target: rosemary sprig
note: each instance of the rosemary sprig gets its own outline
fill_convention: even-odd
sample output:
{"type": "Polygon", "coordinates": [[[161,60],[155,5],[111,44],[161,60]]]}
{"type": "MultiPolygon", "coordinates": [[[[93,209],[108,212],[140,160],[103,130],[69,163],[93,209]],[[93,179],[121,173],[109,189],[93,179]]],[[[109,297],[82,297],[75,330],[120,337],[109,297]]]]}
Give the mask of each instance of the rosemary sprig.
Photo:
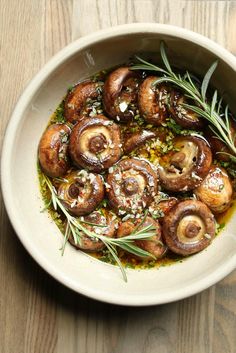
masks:
{"type": "Polygon", "coordinates": [[[232,136],[229,116],[228,107],[227,105],[224,111],[222,111],[222,99],[218,100],[217,90],[216,89],[210,102],[206,97],[206,95],[211,78],[216,69],[218,63],[215,61],[208,70],[204,77],[200,89],[199,85],[194,83],[193,76],[190,75],[188,71],[183,75],[175,73],[172,69],[166,54],[164,41],[160,43],[160,54],[165,67],[165,69],[148,62],[137,56],[136,57],[140,63],[131,67],[132,70],[155,71],[163,75],[152,84],[155,85],[162,82],[170,82],[185,92],[186,97],[191,99],[197,105],[182,104],[184,108],[187,108],[194,112],[208,121],[210,124],[209,126],[217,138],[227,145],[231,153],[219,152],[220,153],[228,154],[232,161],[236,163],[236,157],[235,136],[232,136]]]}
{"type": "MultiPolygon", "coordinates": [[[[82,221],[70,215],[62,203],[57,194],[57,192],[51,181],[47,176],[43,174],[44,179],[47,186],[50,191],[51,195],[51,202],[55,211],[59,209],[65,216],[67,221],[66,228],[64,236],[64,241],[63,245],[61,249],[63,254],[65,249],[66,243],[72,234],[75,244],[80,244],[81,238],[84,234],[90,238],[102,241],[111,254],[115,261],[118,265],[123,275],[123,279],[127,282],[127,276],[123,266],[118,256],[116,246],[135,255],[143,257],[151,257],[155,258],[152,254],[140,248],[135,245],[135,240],[146,240],[155,235],[155,229],[151,224],[145,227],[136,231],[129,235],[121,238],[110,238],[96,233],[91,231],[82,225],[85,223],[91,224],[91,223],[82,221]]],[[[101,225],[94,224],[92,223],[93,226],[99,227],[101,225]]]]}

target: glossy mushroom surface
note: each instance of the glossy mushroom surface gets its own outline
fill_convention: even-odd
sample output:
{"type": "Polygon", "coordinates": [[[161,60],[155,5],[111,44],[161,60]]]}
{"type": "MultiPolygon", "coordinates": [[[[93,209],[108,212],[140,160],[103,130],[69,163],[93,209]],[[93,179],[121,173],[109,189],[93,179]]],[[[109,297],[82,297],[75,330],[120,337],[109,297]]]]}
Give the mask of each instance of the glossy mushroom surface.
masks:
{"type": "MultiPolygon", "coordinates": [[[[209,127],[206,131],[205,135],[215,156],[218,160],[226,162],[230,162],[230,157],[228,154],[232,153],[231,152],[227,145],[221,141],[218,137],[217,138],[209,127]]],[[[236,123],[231,116],[230,127],[230,136],[235,142],[235,147],[236,145],[235,137],[236,135],[236,123]]]]}
{"type": "Polygon", "coordinates": [[[206,248],[212,241],[215,235],[215,221],[214,216],[206,205],[199,201],[190,199],[188,200],[181,201],[170,210],[163,220],[163,237],[168,247],[175,253],[185,256],[196,253],[206,248]]]}
{"type": "Polygon", "coordinates": [[[75,165],[95,172],[102,172],[110,167],[120,159],[122,152],[121,146],[122,148],[119,126],[102,115],[97,115],[97,116],[86,118],[79,122],[73,129],[70,137],[69,148],[70,155],[75,165]]]}
{"type": "Polygon", "coordinates": [[[167,190],[175,192],[192,190],[198,186],[203,180],[209,171],[212,163],[212,154],[209,146],[205,140],[199,137],[192,136],[177,137],[173,142],[173,149],[163,157],[158,168],[161,185],[167,190]]]}
{"type": "Polygon", "coordinates": [[[227,210],[230,206],[232,201],[233,195],[233,190],[231,182],[227,173],[222,167],[212,166],[208,174],[204,180],[199,187],[194,190],[195,195],[203,202],[215,213],[221,213],[227,210]]]}
{"type": "Polygon", "coordinates": [[[131,213],[139,213],[152,202],[157,191],[158,182],[156,173],[152,166],[147,161],[136,158],[131,158],[122,160],[119,162],[109,171],[106,182],[106,188],[108,197],[110,204],[118,214],[131,213]]]}
{"type": "Polygon", "coordinates": [[[128,135],[128,136],[125,137],[123,145],[123,150],[125,154],[129,154],[130,153],[143,144],[148,140],[149,140],[155,137],[156,136],[154,132],[149,130],[143,130],[136,132],[128,135]]]}
{"type": "Polygon", "coordinates": [[[91,100],[101,98],[101,87],[102,87],[100,82],[85,81],[76,85],[67,95],[64,102],[64,112],[66,120],[74,124],[80,120],[82,120],[84,117],[83,111],[90,102],[91,100]]]}
{"type": "Polygon", "coordinates": [[[148,76],[142,83],[139,88],[138,101],[139,110],[141,115],[145,121],[156,126],[160,125],[164,122],[167,117],[168,111],[167,112],[168,91],[168,87],[163,84],[156,84],[154,87],[153,83],[159,78],[155,76],[148,76]]]}
{"type": "Polygon", "coordinates": [[[163,257],[166,253],[167,252],[167,248],[165,244],[163,243],[161,235],[161,227],[158,221],[148,216],[144,221],[143,223],[142,220],[137,220],[134,224],[132,221],[128,221],[121,223],[117,231],[117,237],[123,237],[131,234],[134,229],[136,229],[140,230],[148,226],[152,226],[155,230],[155,235],[153,235],[150,239],[142,240],[136,240],[135,243],[137,246],[153,255],[153,256],[143,258],[141,259],[150,260],[154,258],[159,259],[163,257]],[[140,223],[140,228],[139,226],[140,223]]]}
{"type": "Polygon", "coordinates": [[[103,96],[103,102],[104,108],[109,117],[117,121],[126,122],[132,120],[136,113],[136,107],[137,93],[139,82],[139,77],[136,71],[131,71],[128,67],[120,67],[110,73],[106,80],[104,85],[103,96]]]}
{"type": "MultiPolygon", "coordinates": [[[[131,70],[127,63],[119,67],[106,69],[77,84],[69,91],[52,116],[47,129],[41,139],[38,152],[40,165],[39,173],[40,190],[46,205],[51,191],[53,202],[49,203],[49,211],[60,230],[65,230],[65,239],[78,249],[90,252],[98,252],[96,258],[113,264],[112,249],[104,246],[103,242],[98,239],[99,235],[123,237],[141,230],[139,237],[143,237],[143,228],[151,225],[155,235],[148,239],[135,239],[135,245],[139,247],[139,252],[124,244],[124,239],[116,240],[117,255],[123,264],[134,267],[148,268],[176,262],[176,254],[183,256],[194,254],[209,245],[215,235],[217,222],[217,233],[228,220],[232,208],[225,214],[235,197],[232,186],[236,185],[235,167],[227,155],[230,151],[226,145],[220,141],[221,131],[218,140],[214,135],[208,121],[190,110],[198,107],[198,103],[188,96],[186,92],[173,83],[166,81],[162,73],[135,68],[131,70]],[[145,250],[151,254],[148,258],[140,256],[145,250]],[[217,165],[225,166],[225,170],[217,165]]],[[[233,143],[236,131],[236,124],[232,115],[226,108],[226,125],[222,127],[226,135],[221,137],[233,143]]],[[[224,118],[225,103],[216,102],[220,117],[224,118]]],[[[206,104],[214,105],[215,95],[211,102],[211,91],[209,87],[205,100],[206,104]]]]}
{"type": "Polygon", "coordinates": [[[46,130],[43,134],[40,141],[38,151],[38,156],[41,167],[45,174],[51,177],[59,177],[64,175],[70,167],[68,159],[68,150],[69,136],[71,131],[70,127],[65,124],[51,124],[46,130]]]}
{"type": "Polygon", "coordinates": [[[101,176],[96,174],[90,173],[84,170],[79,171],[75,171],[71,173],[65,177],[65,181],[60,184],[57,192],[60,199],[64,206],[72,215],[79,216],[88,214],[95,210],[95,209],[104,198],[104,187],[103,180],[101,176]]]}
{"type": "Polygon", "coordinates": [[[188,100],[184,94],[174,89],[171,91],[169,105],[169,110],[174,120],[180,125],[185,128],[190,129],[197,129],[202,127],[203,125],[203,118],[202,118],[194,112],[187,108],[182,105],[184,104],[195,105],[194,103],[190,102],[188,102],[188,100]]]}
{"type": "Polygon", "coordinates": [[[158,219],[161,223],[164,217],[171,209],[173,207],[178,203],[178,199],[175,197],[170,196],[161,192],[159,192],[152,203],[151,204],[148,209],[150,214],[158,218],[158,219]]]}
{"type": "MultiPolygon", "coordinates": [[[[98,235],[102,235],[110,238],[114,237],[116,229],[115,224],[114,216],[108,212],[104,215],[97,211],[95,211],[89,215],[84,217],[80,217],[79,221],[83,227],[92,232],[98,235]]],[[[97,238],[93,238],[88,236],[83,232],[81,232],[81,237],[77,239],[74,238],[73,235],[70,235],[69,240],[72,245],[78,249],[83,250],[87,252],[97,252],[103,250],[105,246],[103,242],[97,238]]]]}

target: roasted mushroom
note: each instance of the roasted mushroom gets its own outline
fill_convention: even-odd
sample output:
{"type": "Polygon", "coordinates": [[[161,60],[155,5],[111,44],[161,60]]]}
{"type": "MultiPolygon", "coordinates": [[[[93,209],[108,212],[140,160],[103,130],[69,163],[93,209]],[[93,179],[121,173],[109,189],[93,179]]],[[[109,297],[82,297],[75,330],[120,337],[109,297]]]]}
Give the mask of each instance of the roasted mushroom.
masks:
{"type": "Polygon", "coordinates": [[[164,218],[163,223],[163,237],[168,247],[175,253],[185,256],[199,252],[209,245],[215,236],[215,220],[213,215],[207,206],[200,201],[188,199],[180,202],[172,208],[164,218]]]}
{"type": "Polygon", "coordinates": [[[42,136],[39,144],[38,155],[40,164],[45,174],[51,177],[58,177],[62,176],[66,173],[69,168],[68,157],[68,148],[69,136],[71,131],[70,127],[65,124],[54,124],[49,126],[42,136]]]}
{"type": "Polygon", "coordinates": [[[123,150],[125,154],[128,154],[140,146],[145,143],[145,141],[149,140],[155,137],[156,136],[155,133],[149,130],[142,130],[129,135],[125,137],[123,145],[123,150]]]}
{"type": "Polygon", "coordinates": [[[165,155],[160,162],[160,166],[158,167],[160,182],[165,189],[176,192],[181,191],[188,191],[193,189],[200,185],[200,184],[207,174],[209,172],[212,161],[212,154],[207,142],[203,138],[194,136],[177,137],[173,142],[173,149],[165,155]]]}
{"type": "MultiPolygon", "coordinates": [[[[167,247],[166,246],[163,242],[161,236],[161,228],[159,222],[150,217],[146,217],[145,221],[138,220],[134,223],[130,221],[128,221],[121,223],[117,231],[117,236],[118,238],[123,237],[129,235],[133,232],[135,228],[138,230],[140,230],[146,227],[152,225],[155,229],[155,235],[150,238],[151,239],[140,240],[136,240],[135,242],[137,246],[148,252],[152,255],[157,259],[161,258],[165,255],[167,251],[167,247]],[[140,227],[138,226],[140,223],[140,227]]],[[[142,259],[146,260],[150,260],[154,258],[150,256],[151,257],[142,257],[142,259]]]]}
{"type": "Polygon", "coordinates": [[[101,89],[102,87],[100,82],[85,81],[76,85],[67,95],[64,102],[64,112],[66,120],[71,123],[75,123],[84,118],[84,116],[82,113],[84,109],[89,102],[94,99],[98,99],[101,94],[101,89]]]}
{"type": "MultiPolygon", "coordinates": [[[[80,221],[83,227],[94,233],[98,235],[102,235],[110,238],[114,237],[116,229],[115,228],[115,223],[114,216],[110,213],[106,211],[106,215],[102,215],[99,211],[95,211],[89,215],[84,217],[80,217],[79,221],[80,221]]],[[[92,238],[85,234],[86,233],[81,232],[81,237],[75,239],[73,235],[70,235],[69,240],[72,245],[78,249],[81,249],[88,252],[95,252],[103,250],[105,246],[103,242],[97,238],[92,238]]]]}
{"type": "Polygon", "coordinates": [[[150,214],[154,217],[155,216],[161,222],[166,214],[170,211],[170,209],[178,203],[178,199],[170,196],[161,192],[159,192],[155,197],[153,202],[151,204],[148,209],[150,214]]]}
{"type": "MultiPolygon", "coordinates": [[[[231,152],[224,142],[223,142],[216,136],[214,134],[210,128],[209,127],[206,131],[205,135],[210,145],[212,151],[215,155],[215,156],[218,160],[228,162],[231,160],[229,155],[231,152]]],[[[230,133],[231,137],[234,142],[234,143],[236,147],[236,142],[235,138],[236,134],[236,123],[233,119],[233,117],[231,117],[230,126],[230,133]]]]}
{"type": "Polygon", "coordinates": [[[147,122],[157,126],[161,125],[165,120],[168,113],[167,108],[168,94],[169,88],[163,84],[158,84],[153,87],[153,83],[159,78],[155,76],[148,76],[143,82],[140,86],[138,97],[138,104],[140,113],[147,122]]]}
{"type": "Polygon", "coordinates": [[[109,117],[117,121],[125,122],[130,121],[134,117],[135,113],[135,106],[137,98],[138,81],[139,81],[137,72],[132,71],[127,67],[120,67],[110,73],[104,84],[103,97],[103,102],[104,108],[109,117]]]}
{"type": "Polygon", "coordinates": [[[91,171],[98,172],[104,171],[118,161],[121,156],[122,149],[119,126],[102,115],[97,115],[97,116],[86,118],[75,125],[70,136],[69,149],[70,155],[76,166],[85,168],[91,171]]]}
{"type": "Polygon", "coordinates": [[[143,209],[151,203],[157,191],[157,175],[152,166],[147,161],[136,158],[131,158],[122,160],[109,170],[109,173],[107,177],[106,187],[110,204],[119,214],[132,213],[141,213],[143,209]]]}
{"type": "Polygon", "coordinates": [[[227,210],[232,202],[233,190],[231,182],[227,173],[222,167],[212,166],[208,174],[200,186],[194,190],[194,192],[198,198],[203,202],[215,213],[221,213],[227,210]]]}
{"type": "Polygon", "coordinates": [[[175,90],[172,90],[170,95],[169,110],[174,120],[180,125],[185,128],[190,129],[195,129],[199,128],[203,126],[203,121],[199,115],[187,108],[182,105],[186,103],[189,104],[188,100],[184,94],[179,91],[175,90]]]}
{"type": "Polygon", "coordinates": [[[70,213],[77,216],[85,215],[91,213],[98,205],[102,201],[104,197],[104,188],[103,181],[101,176],[96,174],[90,173],[84,170],[72,172],[65,177],[65,181],[60,184],[58,190],[58,196],[63,204],[70,213]]]}

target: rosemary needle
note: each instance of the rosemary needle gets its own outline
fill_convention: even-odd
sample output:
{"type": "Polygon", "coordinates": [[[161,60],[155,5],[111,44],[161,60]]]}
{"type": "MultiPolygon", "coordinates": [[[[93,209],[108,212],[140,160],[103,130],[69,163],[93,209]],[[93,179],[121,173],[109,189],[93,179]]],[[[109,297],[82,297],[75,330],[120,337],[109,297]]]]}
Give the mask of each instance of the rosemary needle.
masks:
{"type": "Polygon", "coordinates": [[[154,85],[164,82],[169,82],[178,87],[185,92],[186,97],[190,98],[197,105],[182,104],[184,107],[189,109],[208,121],[210,124],[209,126],[217,138],[221,141],[226,144],[230,151],[230,153],[220,152],[228,155],[234,163],[236,160],[236,155],[235,136],[232,136],[229,116],[228,105],[223,111],[222,106],[222,99],[218,99],[217,89],[213,95],[212,100],[208,100],[206,97],[207,92],[211,78],[217,67],[217,60],[212,64],[204,76],[200,89],[199,85],[194,83],[188,71],[183,75],[175,73],[172,69],[166,54],[164,41],[160,43],[160,54],[165,67],[165,69],[148,62],[137,56],[135,57],[139,62],[138,64],[131,67],[132,70],[146,70],[160,73],[162,76],[156,80],[153,84],[154,85]]]}
{"type": "MultiPolygon", "coordinates": [[[[154,257],[150,253],[142,249],[135,245],[135,240],[142,240],[150,238],[155,235],[156,232],[154,227],[150,224],[142,229],[136,231],[131,234],[122,238],[111,238],[95,233],[84,227],[82,223],[86,223],[70,215],[62,203],[58,196],[55,188],[48,177],[44,173],[43,175],[44,179],[47,186],[51,193],[51,198],[53,207],[55,210],[60,209],[67,219],[67,223],[65,232],[64,237],[64,241],[63,245],[61,249],[63,255],[65,247],[71,233],[76,244],[80,243],[81,239],[81,233],[83,233],[90,238],[95,239],[102,241],[112,256],[119,267],[121,271],[124,280],[127,281],[127,277],[123,266],[117,254],[116,247],[119,247],[131,253],[141,257],[154,257]]],[[[91,224],[94,226],[101,226],[96,224],[91,224]]]]}

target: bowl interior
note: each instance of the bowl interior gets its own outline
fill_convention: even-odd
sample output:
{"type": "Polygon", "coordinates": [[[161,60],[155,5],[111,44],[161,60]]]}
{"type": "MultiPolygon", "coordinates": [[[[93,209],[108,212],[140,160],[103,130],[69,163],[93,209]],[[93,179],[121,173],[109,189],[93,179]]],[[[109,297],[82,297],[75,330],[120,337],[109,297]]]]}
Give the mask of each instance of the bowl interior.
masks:
{"type": "MultiPolygon", "coordinates": [[[[128,283],[124,283],[118,268],[98,261],[68,246],[63,257],[59,250],[63,241],[62,235],[46,213],[39,213],[43,206],[39,190],[36,164],[38,142],[45,128],[50,116],[61,100],[69,86],[103,69],[124,63],[135,54],[141,53],[147,57],[160,61],[159,50],[160,40],[165,40],[168,46],[168,55],[171,63],[202,76],[217,57],[207,48],[188,40],[179,38],[173,35],[153,33],[147,33],[141,32],[118,35],[82,46],[78,44],[78,50],[71,55],[67,56],[53,69],[48,70],[47,77],[41,80],[40,84],[36,83],[34,89],[25,99],[17,125],[8,135],[8,145],[3,152],[7,155],[8,181],[4,183],[4,193],[10,218],[23,243],[36,260],[50,273],[63,283],[77,291],[92,297],[109,302],[133,305],[144,305],[167,302],[192,294],[214,283],[228,271],[227,266],[232,268],[232,259],[235,259],[236,243],[235,231],[236,223],[236,218],[232,217],[224,230],[206,250],[183,261],[174,265],[151,270],[127,270],[128,276],[128,283]]],[[[220,58],[216,74],[213,78],[213,84],[224,96],[231,105],[231,109],[236,113],[236,84],[236,71],[220,58]]]]}

